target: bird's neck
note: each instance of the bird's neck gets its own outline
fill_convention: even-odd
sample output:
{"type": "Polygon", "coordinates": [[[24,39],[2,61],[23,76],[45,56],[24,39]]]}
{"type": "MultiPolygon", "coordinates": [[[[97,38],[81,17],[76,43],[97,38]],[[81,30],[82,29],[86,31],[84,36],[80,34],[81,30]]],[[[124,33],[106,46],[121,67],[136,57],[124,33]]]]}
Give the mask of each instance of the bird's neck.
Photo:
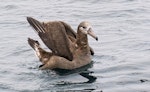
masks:
{"type": "Polygon", "coordinates": [[[88,39],[87,35],[81,32],[79,31],[81,30],[77,31],[77,44],[78,48],[83,52],[81,53],[88,54],[90,50],[89,49],[88,39]]]}

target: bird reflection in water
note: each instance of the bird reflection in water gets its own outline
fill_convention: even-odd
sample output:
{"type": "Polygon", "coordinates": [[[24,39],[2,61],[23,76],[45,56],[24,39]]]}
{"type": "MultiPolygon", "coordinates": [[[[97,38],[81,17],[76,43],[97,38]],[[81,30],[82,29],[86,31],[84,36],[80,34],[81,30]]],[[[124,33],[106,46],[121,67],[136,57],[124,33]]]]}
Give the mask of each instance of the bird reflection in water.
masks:
{"type": "Polygon", "coordinates": [[[55,73],[61,76],[64,76],[72,74],[77,73],[85,78],[86,78],[89,80],[85,82],[81,82],[84,83],[91,83],[95,82],[97,78],[94,76],[90,74],[94,73],[94,72],[89,70],[89,68],[92,68],[94,62],[93,61],[87,65],[84,66],[76,69],[71,70],[63,69],[53,69],[54,72],[57,72],[55,73]]]}

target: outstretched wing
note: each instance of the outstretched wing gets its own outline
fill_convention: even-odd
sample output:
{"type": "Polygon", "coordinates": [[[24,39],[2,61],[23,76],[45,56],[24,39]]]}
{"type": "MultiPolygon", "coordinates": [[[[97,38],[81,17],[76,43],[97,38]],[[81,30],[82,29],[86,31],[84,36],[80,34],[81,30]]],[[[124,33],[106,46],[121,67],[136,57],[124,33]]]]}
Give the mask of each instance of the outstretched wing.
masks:
{"type": "Polygon", "coordinates": [[[70,48],[69,39],[66,32],[66,29],[62,23],[58,21],[51,22],[45,23],[40,22],[30,17],[27,17],[27,20],[29,23],[35,30],[37,32],[39,36],[47,47],[52,50],[52,52],[56,55],[64,57],[70,60],[74,59],[73,58],[73,56],[69,48],[70,48]]]}

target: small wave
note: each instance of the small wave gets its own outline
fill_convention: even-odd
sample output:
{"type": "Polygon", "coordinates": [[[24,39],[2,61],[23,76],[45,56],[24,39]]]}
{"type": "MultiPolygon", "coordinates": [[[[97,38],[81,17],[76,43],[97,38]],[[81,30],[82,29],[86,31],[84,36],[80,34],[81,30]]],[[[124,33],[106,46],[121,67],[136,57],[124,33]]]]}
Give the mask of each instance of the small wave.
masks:
{"type": "Polygon", "coordinates": [[[5,5],[3,9],[10,10],[17,9],[19,7],[15,5],[6,5],[6,7],[5,5]]]}
{"type": "Polygon", "coordinates": [[[92,58],[92,60],[96,62],[97,61],[104,60],[108,61],[108,60],[112,61],[116,60],[116,57],[115,56],[107,55],[94,55],[92,58]]]}

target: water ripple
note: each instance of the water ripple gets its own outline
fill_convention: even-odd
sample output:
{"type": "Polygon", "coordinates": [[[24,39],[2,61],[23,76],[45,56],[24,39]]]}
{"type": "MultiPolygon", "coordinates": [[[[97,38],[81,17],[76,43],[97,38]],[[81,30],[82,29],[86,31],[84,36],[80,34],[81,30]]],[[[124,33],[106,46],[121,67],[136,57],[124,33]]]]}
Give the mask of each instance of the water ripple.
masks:
{"type": "Polygon", "coordinates": [[[141,92],[149,92],[150,74],[149,75],[150,56],[149,58],[150,50],[150,30],[150,21],[149,16],[150,12],[150,1],[146,0],[140,1],[142,0],[92,0],[88,1],[82,0],[55,0],[51,1],[45,0],[41,1],[29,0],[22,1],[18,0],[10,1],[12,0],[1,0],[0,7],[0,30],[1,38],[0,47],[0,56],[1,60],[0,65],[0,91],[9,92],[28,92],[34,91],[38,92],[57,91],[69,91],[102,92],[117,92],[134,92],[132,91],[141,92]],[[34,53],[27,43],[27,37],[33,37],[39,40],[38,36],[34,32],[27,23],[26,19],[27,15],[38,19],[42,21],[55,20],[60,20],[64,21],[68,23],[76,30],[79,23],[84,20],[90,21],[93,25],[93,29],[100,40],[98,42],[94,41],[89,36],[89,40],[90,46],[94,49],[95,55],[91,58],[94,62],[93,66],[88,70],[90,71],[89,76],[97,79],[91,82],[86,78],[84,78],[88,76],[76,72],[63,76],[58,74],[54,71],[45,71],[39,70],[39,65],[41,64],[34,54],[34,53]]]}

